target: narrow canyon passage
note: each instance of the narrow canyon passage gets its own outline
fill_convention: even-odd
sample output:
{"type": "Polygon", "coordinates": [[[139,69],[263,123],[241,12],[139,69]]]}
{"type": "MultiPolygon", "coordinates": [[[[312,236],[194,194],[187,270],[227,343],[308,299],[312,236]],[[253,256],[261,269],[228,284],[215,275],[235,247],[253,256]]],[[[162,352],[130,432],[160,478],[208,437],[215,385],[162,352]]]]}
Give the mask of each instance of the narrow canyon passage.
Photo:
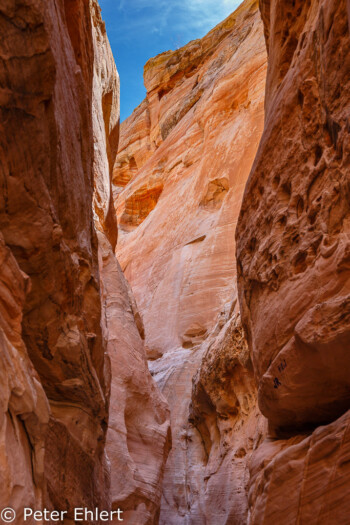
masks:
{"type": "Polygon", "coordinates": [[[350,3],[345,0],[247,0],[202,38],[148,60],[143,71],[147,97],[120,126],[120,81],[98,0],[7,0],[0,5],[0,519],[18,525],[123,523],[138,525],[350,525],[350,3]]]}
{"type": "Polygon", "coordinates": [[[163,53],[146,63],[143,76],[148,95],[122,125],[119,148],[113,172],[113,192],[119,227],[117,257],[131,286],[144,323],[146,350],[151,374],[169,404],[173,444],[165,468],[159,522],[163,525],[278,523],[349,523],[348,503],[340,503],[341,493],[349,491],[349,470],[343,466],[348,456],[348,381],[333,360],[315,356],[316,348],[330,349],[347,361],[344,353],[349,344],[347,323],[349,274],[345,267],[334,280],[319,260],[317,249],[323,234],[330,253],[339,245],[339,262],[345,258],[349,244],[349,229],[344,221],[349,215],[348,175],[339,155],[338,131],[347,124],[345,115],[326,116],[336,94],[331,84],[325,88],[329,101],[315,98],[315,85],[327,81],[316,73],[319,61],[330,69],[332,42],[341,42],[342,57],[348,56],[349,42],[345,2],[335,5],[313,2],[260,2],[245,0],[238,10],[204,37],[176,51],[163,53]],[[236,282],[235,232],[243,195],[264,127],[264,103],[267,62],[266,45],[269,54],[265,130],[244,199],[238,233],[240,300],[250,353],[243,333],[236,282]],[[323,226],[313,226],[322,193],[327,200],[327,183],[315,182],[326,169],[335,169],[333,176],[343,188],[343,199],[330,198],[324,205],[323,226]],[[328,41],[319,44],[319,56],[309,58],[312,35],[324,35],[327,19],[328,41]],[[342,290],[337,300],[335,291],[312,297],[316,279],[342,290]],[[312,486],[318,495],[316,515],[310,511],[312,486]],[[335,442],[329,457],[324,442],[328,438],[335,442]],[[293,179],[300,168],[306,183],[293,179]],[[307,235],[303,224],[305,213],[310,217],[307,235]],[[296,324],[308,308],[310,319],[296,324]],[[296,494],[288,505],[288,490],[296,494]],[[314,138],[317,126],[325,128],[314,138]],[[338,377],[333,388],[329,377],[338,377]],[[296,329],[295,342],[288,340],[296,329]],[[282,269],[290,259],[291,269],[282,269]],[[330,491],[324,501],[326,484],[330,491]],[[332,425],[315,429],[321,423],[332,425]],[[320,104],[316,115],[313,104],[320,104]]]}
{"type": "Polygon", "coordinates": [[[266,47],[257,2],[249,0],[202,39],[192,42],[177,51],[164,53],[145,64],[144,75],[147,97],[121,127],[119,149],[113,172],[113,188],[119,227],[117,257],[131,286],[144,323],[146,351],[152,375],[169,404],[171,417],[172,447],[165,469],[160,517],[161,524],[243,524],[247,514],[246,486],[248,477],[247,461],[264,431],[264,423],[258,413],[252,368],[241,325],[237,297],[234,235],[244,189],[263,130],[266,65],[266,47]]]}

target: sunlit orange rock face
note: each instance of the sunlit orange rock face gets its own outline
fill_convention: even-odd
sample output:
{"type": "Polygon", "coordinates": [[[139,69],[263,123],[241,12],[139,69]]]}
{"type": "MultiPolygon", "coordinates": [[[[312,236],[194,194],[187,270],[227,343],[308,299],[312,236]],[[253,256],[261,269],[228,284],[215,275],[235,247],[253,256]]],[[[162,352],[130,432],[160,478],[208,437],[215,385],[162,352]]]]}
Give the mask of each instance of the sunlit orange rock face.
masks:
{"type": "Polygon", "coordinates": [[[178,51],[164,53],[146,63],[144,76],[148,97],[121,126],[120,144],[113,175],[114,193],[119,195],[115,200],[120,230],[117,251],[118,258],[132,287],[146,327],[146,342],[151,356],[159,356],[169,350],[181,347],[187,348],[203,339],[215,324],[218,311],[231,297],[234,287],[235,265],[233,236],[243,190],[256,150],[262,128],[265,55],[261,26],[255,2],[246,2],[242,8],[201,40],[194,41],[178,51]]]}
{"type": "Polygon", "coordinates": [[[265,430],[256,406],[256,393],[249,353],[244,341],[237,304],[234,234],[244,188],[256,152],[263,126],[266,53],[261,20],[256,1],[246,0],[239,9],[202,39],[191,42],[181,49],[164,53],[150,60],[145,66],[144,75],[147,97],[121,126],[120,145],[113,173],[113,189],[119,229],[117,256],[134,293],[145,326],[145,343],[152,373],[170,405],[173,446],[166,466],[160,520],[161,524],[206,523],[244,523],[247,511],[247,460],[265,430]]]}
{"type": "Polygon", "coordinates": [[[147,369],[139,315],[113,253],[117,230],[111,194],[111,173],[118,145],[119,107],[119,81],[97,1],[24,0],[0,5],[1,54],[0,71],[0,359],[0,508],[11,506],[17,513],[15,524],[22,525],[24,506],[39,510],[45,508],[68,511],[67,523],[72,523],[74,507],[108,509],[122,504],[130,523],[149,523],[159,512],[161,479],[170,441],[168,410],[147,369]],[[151,462],[140,466],[141,457],[152,458],[151,462]],[[113,411],[108,434],[109,407],[113,411]],[[115,481],[123,474],[123,483],[115,481]],[[138,410],[146,412],[140,418],[138,410]]]}
{"type": "Polygon", "coordinates": [[[347,2],[262,0],[261,5],[269,59],[267,82],[265,128],[255,163],[247,185],[237,230],[237,247],[240,303],[258,384],[260,410],[268,418],[275,440],[263,444],[253,456],[250,487],[251,523],[328,523],[348,523],[350,519],[349,495],[350,477],[349,457],[350,443],[349,425],[350,391],[349,361],[350,331],[350,203],[349,168],[350,164],[349,103],[350,44],[347,2]]]}

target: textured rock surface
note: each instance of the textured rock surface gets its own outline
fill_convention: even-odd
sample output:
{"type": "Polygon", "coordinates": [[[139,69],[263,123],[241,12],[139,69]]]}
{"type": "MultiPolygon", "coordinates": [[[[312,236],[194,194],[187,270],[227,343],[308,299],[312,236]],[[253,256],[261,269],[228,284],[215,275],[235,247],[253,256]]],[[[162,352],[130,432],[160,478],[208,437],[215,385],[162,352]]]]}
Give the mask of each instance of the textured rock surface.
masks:
{"type": "MultiPolygon", "coordinates": [[[[104,441],[108,417],[108,388],[105,381],[103,344],[100,323],[101,315],[96,237],[93,229],[92,210],[93,177],[92,168],[93,151],[91,110],[93,67],[93,58],[89,4],[85,2],[38,2],[24,0],[16,3],[7,2],[0,7],[1,34],[7,37],[1,40],[1,140],[0,230],[21,271],[31,278],[23,303],[22,322],[23,352],[27,352],[37,372],[50,404],[50,418],[46,433],[41,434],[41,443],[45,442],[45,491],[43,503],[56,509],[69,510],[75,505],[108,506],[108,481],[104,465],[104,441]]],[[[23,507],[27,486],[21,499],[15,494],[6,503],[23,507]]],[[[30,447],[22,432],[23,452],[30,447]]],[[[28,373],[26,379],[35,383],[35,375],[28,373]]],[[[19,366],[14,355],[12,367],[19,366]]],[[[18,523],[23,523],[19,513],[18,523]]],[[[36,410],[33,402],[33,418],[36,410]]]]}
{"type": "Polygon", "coordinates": [[[49,406],[39,379],[27,354],[26,348],[21,336],[21,326],[23,306],[30,283],[28,277],[20,269],[10,249],[6,246],[0,233],[0,265],[1,269],[0,282],[0,404],[0,445],[1,463],[0,474],[1,486],[0,503],[2,510],[10,504],[19,517],[18,523],[23,522],[23,505],[30,507],[40,507],[43,500],[45,486],[44,481],[44,448],[49,419],[49,406]]]}
{"type": "Polygon", "coordinates": [[[205,450],[205,460],[202,465],[202,478],[204,482],[199,493],[198,502],[202,511],[202,520],[211,523],[219,523],[242,524],[246,522],[248,506],[246,494],[249,477],[248,465],[251,453],[257,446],[266,433],[265,420],[261,416],[257,407],[257,398],[253,372],[248,349],[244,336],[239,314],[231,308],[219,322],[216,330],[208,341],[200,366],[193,379],[192,403],[190,417],[190,421],[198,431],[205,450]],[[221,326],[226,319],[225,325],[221,326]]]}
{"type": "Polygon", "coordinates": [[[116,201],[120,228],[117,255],[128,280],[131,284],[146,327],[146,343],[150,355],[156,356],[175,348],[198,344],[215,325],[217,314],[225,303],[231,300],[235,274],[234,245],[227,240],[233,236],[242,193],[256,150],[262,127],[265,54],[261,25],[255,2],[251,0],[201,40],[193,41],[180,50],[165,53],[149,61],[145,67],[145,83],[148,90],[147,98],[121,126],[121,142],[113,176],[114,190],[119,191],[126,180],[131,179],[116,201]]]}
{"type": "Polygon", "coordinates": [[[283,440],[265,440],[253,455],[250,465],[250,486],[249,497],[250,511],[249,524],[262,524],[279,523],[291,525],[302,523],[336,525],[349,523],[350,509],[349,498],[350,488],[350,415],[349,411],[328,426],[320,426],[309,436],[299,435],[283,440]]]}
{"type": "Polygon", "coordinates": [[[112,378],[109,427],[107,437],[107,451],[111,464],[111,496],[113,508],[123,508],[123,518],[130,524],[139,525],[153,522],[159,511],[164,466],[171,444],[168,407],[166,401],[160,395],[148,370],[143,341],[135,323],[134,314],[127,284],[111,247],[104,235],[99,233],[100,259],[101,276],[103,285],[102,303],[105,320],[106,337],[108,341],[107,350],[111,360],[112,378]]]}
{"type": "Polygon", "coordinates": [[[217,324],[211,335],[199,348],[192,350],[183,349],[153,362],[151,368],[157,381],[169,402],[174,443],[166,468],[160,519],[160,523],[168,524],[196,523],[239,524],[246,523],[248,503],[247,492],[249,473],[247,466],[251,454],[266,433],[264,422],[257,409],[255,384],[246,344],[243,339],[239,316],[228,307],[220,316],[217,324]]]}
{"type": "Polygon", "coordinates": [[[255,389],[247,352],[234,337],[235,330],[239,330],[238,314],[230,321],[230,312],[236,296],[234,231],[244,188],[256,151],[263,125],[263,99],[266,65],[266,57],[262,26],[256,1],[246,1],[240,9],[202,39],[190,43],[181,49],[164,53],[146,63],[144,74],[148,97],[121,126],[120,146],[113,174],[114,193],[119,225],[117,256],[135,295],[145,325],[145,341],[152,374],[169,402],[173,443],[165,473],[160,523],[168,525],[190,523],[240,523],[247,511],[245,487],[247,479],[247,459],[263,430],[256,423],[255,389]],[[230,373],[234,378],[224,402],[219,399],[229,385],[230,373]],[[193,406],[191,412],[192,379],[195,375],[193,406]],[[215,365],[221,368],[217,377],[210,372],[215,365]]]}
{"type": "MultiPolygon", "coordinates": [[[[241,278],[241,302],[252,348],[263,412],[278,425],[311,422],[324,422],[341,414],[349,405],[348,353],[346,349],[350,339],[348,318],[349,314],[349,187],[348,166],[349,162],[348,101],[349,89],[348,74],[350,69],[348,24],[345,1],[334,3],[322,3],[317,7],[315,2],[296,2],[294,8],[285,6],[280,16],[265,20],[269,37],[269,74],[267,87],[266,128],[252,174],[246,191],[240,220],[238,258],[243,274],[241,278]],[[280,373],[278,367],[285,359],[288,367],[280,373]],[[275,375],[282,384],[281,388],[274,388],[275,375]],[[285,32],[285,44],[281,47],[279,37],[285,32]]],[[[270,12],[275,13],[280,3],[273,2],[270,12]]]]}
{"type": "Polygon", "coordinates": [[[119,131],[119,78],[106,32],[105,25],[101,17],[100,8],[97,1],[90,0],[90,5],[93,29],[92,35],[93,39],[94,63],[92,109],[93,115],[94,176],[94,193],[93,206],[95,225],[98,230],[105,233],[111,244],[115,248],[117,237],[117,224],[111,188],[111,174],[118,149],[119,131]]]}
{"type": "Polygon", "coordinates": [[[342,416],[350,407],[349,385],[350,245],[350,188],[349,184],[350,140],[349,132],[350,60],[349,22],[346,2],[261,0],[269,60],[267,83],[265,127],[261,143],[245,193],[237,231],[239,285],[242,320],[247,332],[259,391],[259,407],[268,420],[275,437],[287,437],[298,432],[306,433],[322,423],[309,437],[302,436],[265,444],[252,462],[253,475],[251,493],[251,523],[328,523],[348,523],[350,519],[348,503],[349,489],[349,433],[347,429],[348,415],[342,416]]]}
{"type": "Polygon", "coordinates": [[[0,45],[0,254],[1,268],[0,287],[1,411],[0,452],[1,507],[12,506],[17,512],[16,524],[23,524],[23,506],[39,509],[43,506],[68,511],[71,519],[73,507],[108,509],[118,499],[129,511],[130,523],[147,523],[158,511],[163,466],[169,445],[167,409],[147,370],[144,350],[133,315],[141,330],[142,322],[112,255],[116,234],[110,179],[118,142],[119,105],[119,82],[97,1],[22,0],[2,3],[0,10],[0,45]],[[110,469],[105,453],[110,391],[114,414],[111,420],[116,427],[108,435],[108,450],[112,466],[112,502],[109,497],[110,469]],[[116,495],[118,470],[123,468],[126,489],[116,495]],[[135,407],[140,397],[144,411],[137,421],[135,407]],[[140,468],[141,455],[153,459],[140,468]],[[99,231],[100,244],[95,233],[94,223],[99,231]],[[105,289],[110,290],[111,297],[106,300],[105,289]],[[115,431],[119,423],[122,428],[119,436],[115,431]],[[124,454],[126,442],[130,451],[124,454]]]}

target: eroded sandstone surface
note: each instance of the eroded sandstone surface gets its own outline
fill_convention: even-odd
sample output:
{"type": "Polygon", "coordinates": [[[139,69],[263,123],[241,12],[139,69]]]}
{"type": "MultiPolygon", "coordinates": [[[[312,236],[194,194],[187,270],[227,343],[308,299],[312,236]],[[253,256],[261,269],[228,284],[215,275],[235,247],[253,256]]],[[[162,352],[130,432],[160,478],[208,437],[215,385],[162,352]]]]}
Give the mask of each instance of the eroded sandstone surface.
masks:
{"type": "Polygon", "coordinates": [[[123,504],[131,523],[149,523],[159,511],[161,477],[169,445],[169,423],[166,403],[157,390],[147,369],[143,344],[137,328],[140,321],[133,299],[113,255],[117,232],[111,193],[111,173],[118,144],[119,106],[119,81],[97,2],[58,0],[21,0],[0,5],[0,153],[1,157],[0,180],[0,339],[1,343],[0,508],[11,506],[17,513],[16,523],[23,525],[23,507],[54,509],[68,511],[66,523],[71,524],[73,507],[109,509],[111,505],[123,504]],[[105,446],[110,404],[119,434],[111,429],[107,437],[107,459],[105,446]],[[122,493],[116,480],[122,467],[128,489],[122,493]],[[140,467],[141,455],[156,459],[140,467]],[[142,420],[135,407],[149,409],[142,420]]]}
{"type": "Polygon", "coordinates": [[[251,465],[250,498],[250,524],[273,523],[347,524],[350,519],[349,419],[350,271],[350,188],[349,184],[350,140],[349,130],[350,62],[349,14],[346,1],[301,1],[261,0],[260,5],[264,23],[268,54],[265,128],[257,156],[245,192],[237,232],[238,281],[242,318],[248,337],[258,388],[259,407],[270,423],[270,438],[254,453],[251,465]]]}
{"type": "Polygon", "coordinates": [[[253,370],[243,335],[237,303],[234,234],[245,184],[255,156],[263,126],[266,53],[262,25],[256,0],[246,0],[239,9],[202,39],[191,42],[179,50],[166,52],[150,60],[145,66],[144,79],[148,96],[121,126],[119,149],[113,173],[113,190],[119,225],[117,256],[134,293],[144,323],[146,348],[152,374],[170,404],[173,444],[165,470],[160,523],[168,525],[190,523],[244,523],[247,515],[248,458],[265,433],[264,421],[258,413],[253,370]]]}
{"type": "Polygon", "coordinates": [[[122,125],[119,150],[119,81],[97,0],[21,0],[0,5],[0,58],[0,482],[0,508],[12,506],[17,513],[15,524],[23,525],[23,507],[68,510],[66,525],[72,525],[73,507],[124,509],[124,521],[132,525],[308,524],[347,525],[350,519],[349,342],[350,295],[349,76],[350,69],[349,2],[321,0],[260,0],[261,23],[257,0],[245,0],[240,8],[203,38],[149,60],[144,69],[147,98],[122,125]],[[238,294],[236,285],[235,234],[237,221],[238,294]],[[268,65],[264,121],[266,42],[268,65]]]}

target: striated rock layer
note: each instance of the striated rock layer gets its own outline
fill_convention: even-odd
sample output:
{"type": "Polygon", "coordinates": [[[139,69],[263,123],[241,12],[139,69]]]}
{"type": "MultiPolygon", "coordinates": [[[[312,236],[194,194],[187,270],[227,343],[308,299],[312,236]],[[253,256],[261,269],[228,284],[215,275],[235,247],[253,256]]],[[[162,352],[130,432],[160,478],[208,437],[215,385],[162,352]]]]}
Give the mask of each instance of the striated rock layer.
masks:
{"type": "Polygon", "coordinates": [[[121,275],[110,285],[111,275],[118,263],[107,253],[116,242],[116,230],[111,199],[110,176],[118,143],[119,101],[119,82],[97,2],[80,0],[23,0],[2,3],[0,10],[0,154],[0,267],[0,388],[1,508],[11,506],[17,513],[16,524],[23,524],[23,507],[54,509],[68,511],[67,524],[71,522],[73,507],[109,509],[110,505],[110,466],[105,453],[105,446],[110,398],[121,434],[109,432],[107,440],[112,470],[112,503],[123,503],[132,523],[149,523],[158,512],[163,465],[169,445],[167,407],[156,390],[146,366],[143,346],[136,327],[128,291],[121,275]],[[129,467],[123,471],[128,485],[128,503],[115,493],[121,457],[129,467]],[[134,419],[138,396],[144,398],[143,434],[139,432],[140,421],[134,419]],[[141,455],[156,457],[157,461],[138,470],[141,455]],[[108,303],[103,296],[110,288],[119,298],[108,303]],[[119,323],[117,336],[111,328],[114,315],[119,323]],[[132,370],[138,379],[137,386],[129,380],[132,370]],[[98,261],[110,256],[110,268],[98,261]],[[125,396],[123,407],[115,398],[125,396]],[[95,234],[94,217],[101,241],[95,234]],[[119,342],[125,338],[125,348],[119,342]]]}
{"type": "Polygon", "coordinates": [[[256,393],[248,351],[243,341],[237,304],[234,234],[243,191],[258,145],[263,126],[263,106],[266,65],[266,56],[262,25],[256,0],[246,0],[239,9],[202,39],[191,42],[183,48],[161,54],[147,62],[143,73],[148,96],[121,127],[119,149],[113,173],[113,189],[119,229],[117,256],[135,295],[145,327],[145,343],[151,371],[170,405],[173,445],[165,471],[160,523],[168,525],[190,523],[243,523],[247,512],[247,459],[264,431],[262,422],[257,423],[256,393]]]}
{"type": "Polygon", "coordinates": [[[350,401],[349,350],[350,340],[350,190],[349,181],[350,147],[349,121],[350,73],[349,3],[345,1],[310,0],[302,1],[262,0],[260,4],[269,56],[267,82],[265,128],[255,163],[247,185],[237,230],[237,248],[240,301],[243,321],[248,337],[257,383],[260,410],[269,420],[272,440],[263,444],[254,455],[251,465],[250,523],[308,523],[347,524],[350,519],[349,417],[350,401]]]}
{"type": "Polygon", "coordinates": [[[265,54],[261,26],[255,2],[251,0],[201,40],[193,41],[180,50],[167,52],[149,61],[145,67],[145,84],[148,91],[147,98],[122,125],[120,145],[113,175],[114,191],[117,195],[126,180],[131,180],[116,200],[119,227],[118,258],[132,287],[146,326],[146,342],[149,357],[158,357],[172,348],[189,348],[202,340],[215,324],[218,311],[232,296],[235,272],[234,247],[227,239],[233,234],[244,187],[256,150],[262,126],[263,112],[263,92],[265,73],[265,54]]]}

